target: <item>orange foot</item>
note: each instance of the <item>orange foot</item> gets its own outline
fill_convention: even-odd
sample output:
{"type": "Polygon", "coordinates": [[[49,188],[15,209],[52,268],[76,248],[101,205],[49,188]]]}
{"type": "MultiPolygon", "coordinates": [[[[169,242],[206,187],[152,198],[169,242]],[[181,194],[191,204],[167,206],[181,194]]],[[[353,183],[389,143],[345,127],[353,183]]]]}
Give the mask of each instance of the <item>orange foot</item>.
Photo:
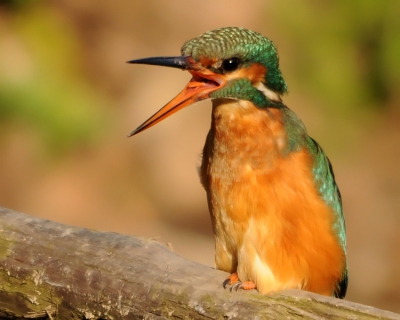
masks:
{"type": "Polygon", "coordinates": [[[231,293],[233,290],[237,291],[240,289],[247,290],[251,290],[256,288],[256,286],[254,282],[253,281],[249,281],[241,282],[238,277],[237,272],[233,273],[223,282],[223,287],[225,288],[229,285],[233,285],[230,289],[231,293]]]}
{"type": "Polygon", "coordinates": [[[238,276],[236,272],[232,273],[223,283],[224,290],[225,289],[226,289],[228,285],[232,285],[238,282],[239,280],[238,276]]]}

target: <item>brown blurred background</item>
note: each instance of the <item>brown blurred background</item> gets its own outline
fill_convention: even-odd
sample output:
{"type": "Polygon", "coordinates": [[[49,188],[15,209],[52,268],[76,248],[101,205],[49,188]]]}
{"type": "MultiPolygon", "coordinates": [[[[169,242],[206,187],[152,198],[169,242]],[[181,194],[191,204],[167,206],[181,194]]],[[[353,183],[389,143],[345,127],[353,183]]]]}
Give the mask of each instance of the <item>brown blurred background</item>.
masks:
{"type": "Polygon", "coordinates": [[[305,121],[311,136],[320,142],[332,161],[343,198],[348,230],[348,250],[350,273],[349,300],[400,312],[400,26],[400,1],[304,1],[300,2],[223,0],[217,1],[170,1],[150,0],[142,1],[0,0],[0,205],[36,216],[72,225],[145,237],[153,237],[164,243],[170,242],[179,255],[213,266],[214,247],[205,195],[195,171],[210,123],[210,101],[186,109],[147,131],[129,139],[125,136],[176,95],[190,78],[189,74],[168,68],[126,65],[125,60],[160,55],[178,55],[183,42],[208,30],[224,26],[241,26],[260,32],[274,40],[279,49],[282,71],[291,91],[284,101],[305,121]]]}

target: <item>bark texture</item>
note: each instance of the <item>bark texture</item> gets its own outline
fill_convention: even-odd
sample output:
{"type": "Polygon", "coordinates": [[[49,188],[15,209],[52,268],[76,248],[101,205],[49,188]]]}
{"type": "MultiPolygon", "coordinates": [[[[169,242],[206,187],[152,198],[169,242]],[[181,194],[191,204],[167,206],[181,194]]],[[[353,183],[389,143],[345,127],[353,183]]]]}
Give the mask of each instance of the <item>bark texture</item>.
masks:
{"type": "Polygon", "coordinates": [[[263,296],[255,292],[231,292],[223,289],[221,284],[228,274],[194,262],[186,260],[172,252],[166,247],[155,241],[110,233],[87,230],[36,218],[6,209],[0,208],[0,319],[46,318],[51,319],[318,319],[400,319],[400,315],[347,301],[296,290],[287,291],[272,295],[263,296]]]}

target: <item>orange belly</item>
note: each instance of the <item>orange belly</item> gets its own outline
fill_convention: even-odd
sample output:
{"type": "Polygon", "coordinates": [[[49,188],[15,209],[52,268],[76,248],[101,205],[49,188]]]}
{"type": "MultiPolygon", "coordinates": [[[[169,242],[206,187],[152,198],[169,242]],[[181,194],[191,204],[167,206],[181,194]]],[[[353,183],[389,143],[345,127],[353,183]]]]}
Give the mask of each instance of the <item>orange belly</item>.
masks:
{"type": "Polygon", "coordinates": [[[282,151],[285,146],[286,137],[278,109],[268,112],[256,109],[250,105],[227,104],[214,107],[214,125],[208,137],[204,151],[201,172],[202,182],[207,192],[209,206],[216,242],[216,268],[232,273],[236,271],[241,281],[253,281],[260,293],[265,293],[290,288],[302,289],[326,295],[332,295],[337,283],[341,278],[345,262],[344,253],[333,230],[333,212],[325,203],[316,190],[311,172],[312,159],[305,148],[289,154],[283,155],[282,151]],[[263,137],[255,141],[254,137],[263,137]]]}

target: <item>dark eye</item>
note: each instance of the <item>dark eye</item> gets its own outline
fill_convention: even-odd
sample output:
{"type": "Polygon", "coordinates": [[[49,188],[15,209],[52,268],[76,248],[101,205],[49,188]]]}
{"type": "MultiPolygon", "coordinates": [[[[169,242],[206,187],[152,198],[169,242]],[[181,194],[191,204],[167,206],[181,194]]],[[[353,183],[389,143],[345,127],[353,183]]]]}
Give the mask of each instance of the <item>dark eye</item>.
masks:
{"type": "Polygon", "coordinates": [[[221,66],[222,70],[222,71],[227,72],[231,72],[237,70],[240,64],[240,62],[239,58],[233,57],[234,58],[230,58],[223,61],[221,66]]]}

